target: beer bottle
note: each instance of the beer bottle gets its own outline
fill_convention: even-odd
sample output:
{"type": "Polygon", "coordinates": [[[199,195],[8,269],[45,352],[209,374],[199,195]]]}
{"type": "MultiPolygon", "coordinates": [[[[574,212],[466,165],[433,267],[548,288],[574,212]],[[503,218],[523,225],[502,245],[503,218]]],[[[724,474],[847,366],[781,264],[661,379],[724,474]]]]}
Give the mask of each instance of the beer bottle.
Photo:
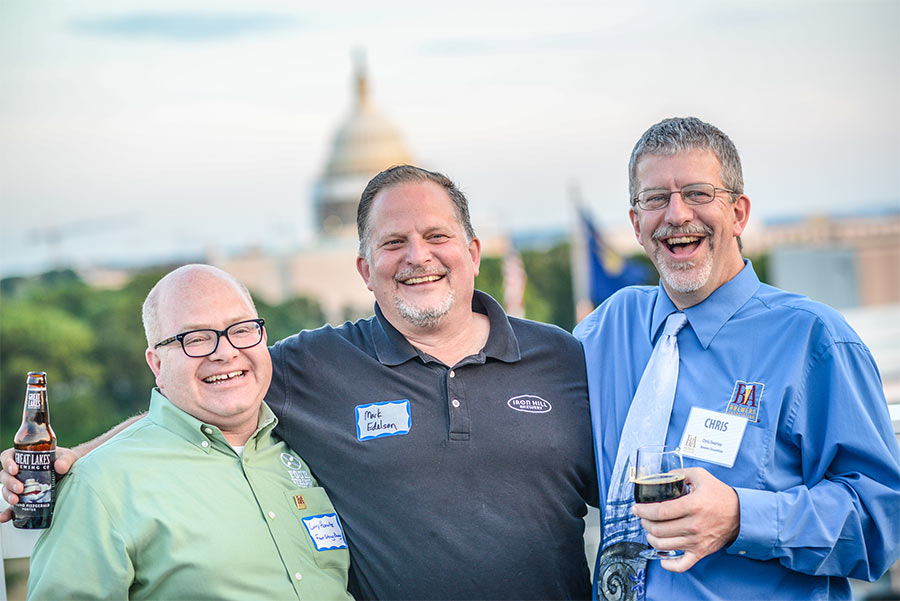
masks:
{"type": "Polygon", "coordinates": [[[19,501],[14,507],[14,527],[26,529],[37,529],[48,528],[51,524],[55,492],[56,476],[53,466],[55,460],[56,438],[50,425],[45,372],[28,372],[22,424],[14,437],[14,459],[20,469],[16,477],[24,484],[24,491],[18,495],[19,501]]]}

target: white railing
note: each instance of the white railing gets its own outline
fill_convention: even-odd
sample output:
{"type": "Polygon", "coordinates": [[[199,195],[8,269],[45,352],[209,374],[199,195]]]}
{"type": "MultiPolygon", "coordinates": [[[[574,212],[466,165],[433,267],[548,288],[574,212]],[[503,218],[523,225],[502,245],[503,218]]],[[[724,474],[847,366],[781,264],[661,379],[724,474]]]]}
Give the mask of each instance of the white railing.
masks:
{"type": "MultiPolygon", "coordinates": [[[[11,521],[0,525],[0,550],[2,550],[2,557],[0,561],[0,601],[7,601],[6,578],[4,560],[9,559],[29,557],[32,549],[42,530],[23,530],[13,527],[11,521]]],[[[0,512],[9,506],[0,498],[0,512]]]]}

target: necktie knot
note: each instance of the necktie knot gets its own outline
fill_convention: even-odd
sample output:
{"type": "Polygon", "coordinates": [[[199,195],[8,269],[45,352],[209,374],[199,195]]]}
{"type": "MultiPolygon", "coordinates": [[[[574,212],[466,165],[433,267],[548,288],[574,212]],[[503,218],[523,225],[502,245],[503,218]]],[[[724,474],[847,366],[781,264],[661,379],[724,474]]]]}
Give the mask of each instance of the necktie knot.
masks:
{"type": "Polygon", "coordinates": [[[670,315],[667,319],[664,327],[663,336],[676,336],[684,326],[686,324],[687,320],[685,313],[681,312],[677,312],[670,315]]]}

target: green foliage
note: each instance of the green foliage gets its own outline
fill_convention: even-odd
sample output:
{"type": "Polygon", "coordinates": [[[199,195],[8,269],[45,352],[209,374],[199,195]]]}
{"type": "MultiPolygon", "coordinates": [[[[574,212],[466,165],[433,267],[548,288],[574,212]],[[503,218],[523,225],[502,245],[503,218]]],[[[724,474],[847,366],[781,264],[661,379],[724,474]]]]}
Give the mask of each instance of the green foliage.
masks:
{"type": "Polygon", "coordinates": [[[475,287],[480,290],[488,294],[502,304],[503,300],[502,258],[498,257],[490,257],[482,256],[479,273],[475,280],[475,287]]]}
{"type": "Polygon", "coordinates": [[[575,315],[570,252],[570,243],[562,242],[546,250],[528,250],[521,253],[528,280],[525,292],[525,314],[527,318],[548,323],[553,323],[570,332],[575,327],[575,315]]]}
{"type": "MultiPolygon", "coordinates": [[[[146,294],[165,272],[151,271],[138,274],[120,290],[95,289],[85,284],[72,271],[60,271],[33,278],[11,278],[0,282],[0,448],[9,447],[21,420],[27,371],[46,371],[52,423],[60,445],[71,446],[100,434],[129,416],[146,409],[154,379],[144,359],[147,344],[141,320],[141,306],[146,294]]],[[[298,297],[278,305],[257,304],[260,314],[266,318],[269,338],[273,342],[302,328],[317,327],[323,323],[324,315],[318,303],[298,297]]]]}
{"type": "MultiPolygon", "coordinates": [[[[525,318],[555,324],[567,330],[571,330],[575,324],[570,258],[570,246],[568,242],[563,242],[545,250],[525,250],[521,254],[527,280],[524,296],[525,318]]],[[[503,289],[502,258],[482,256],[480,272],[475,283],[477,288],[489,294],[499,302],[503,303],[503,289]]]]}
{"type": "Polygon", "coordinates": [[[302,297],[297,297],[276,305],[271,305],[255,298],[258,314],[266,320],[266,329],[268,340],[270,345],[281,339],[294,334],[303,329],[310,329],[320,327],[325,321],[325,315],[319,304],[315,301],[302,297]]]}
{"type": "Polygon", "coordinates": [[[761,282],[771,284],[769,270],[769,254],[761,254],[763,255],[750,256],[746,257],[751,260],[754,270],[761,282]]]}

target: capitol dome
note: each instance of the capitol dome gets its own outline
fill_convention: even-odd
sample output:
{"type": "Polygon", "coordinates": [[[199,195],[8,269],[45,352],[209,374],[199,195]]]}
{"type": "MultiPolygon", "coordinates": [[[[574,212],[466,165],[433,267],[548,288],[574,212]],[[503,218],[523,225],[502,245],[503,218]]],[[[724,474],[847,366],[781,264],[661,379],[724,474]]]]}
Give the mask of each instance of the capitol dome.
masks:
{"type": "Polygon", "coordinates": [[[379,172],[393,165],[413,162],[400,133],[374,106],[370,100],[367,75],[361,61],[357,61],[355,80],[355,103],[350,115],[337,130],[325,168],[314,193],[315,222],[320,233],[331,235],[356,235],[356,212],[359,198],[369,180],[379,172]]]}

